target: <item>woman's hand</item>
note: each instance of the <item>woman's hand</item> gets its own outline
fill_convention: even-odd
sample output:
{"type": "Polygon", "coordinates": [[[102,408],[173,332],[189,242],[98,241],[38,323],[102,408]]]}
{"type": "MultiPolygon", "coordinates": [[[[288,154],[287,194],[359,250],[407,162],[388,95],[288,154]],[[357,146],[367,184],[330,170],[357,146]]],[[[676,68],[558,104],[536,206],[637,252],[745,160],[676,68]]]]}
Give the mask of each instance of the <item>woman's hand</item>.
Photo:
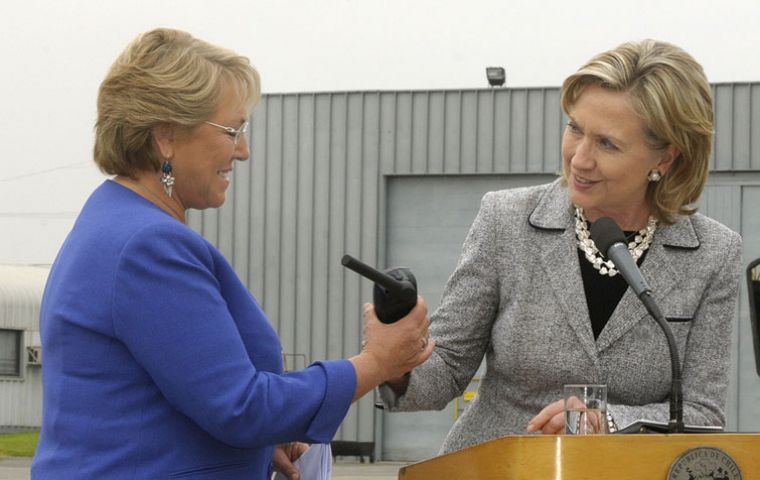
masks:
{"type": "Polygon", "coordinates": [[[392,324],[385,324],[379,321],[372,304],[364,304],[364,332],[362,346],[362,351],[376,357],[386,369],[383,380],[400,377],[427,359],[433,351],[433,342],[429,340],[428,335],[429,320],[427,316],[427,307],[424,299],[419,295],[417,303],[407,316],[392,324]]]}
{"type": "Polygon", "coordinates": [[[527,428],[527,433],[532,433],[540,430],[545,434],[556,434],[565,432],[565,424],[564,399],[561,399],[548,405],[529,421],[527,428]]]}
{"type": "Polygon", "coordinates": [[[292,480],[300,480],[300,472],[293,463],[296,460],[309,448],[309,444],[298,442],[292,442],[290,443],[282,444],[275,446],[273,454],[273,464],[275,470],[285,475],[292,480]]]}
{"type": "MultiPolygon", "coordinates": [[[[565,407],[565,400],[561,399],[548,405],[537,415],[529,421],[526,432],[530,433],[540,430],[545,434],[558,434],[565,433],[566,428],[565,407]]],[[[606,418],[598,412],[589,409],[583,416],[579,418],[579,432],[574,433],[607,433],[606,426],[606,418]]],[[[574,396],[567,398],[567,403],[571,409],[586,410],[586,406],[581,400],[574,396]]]]}
{"type": "Polygon", "coordinates": [[[364,304],[364,332],[361,353],[351,359],[357,373],[357,387],[354,400],[359,398],[379,384],[391,379],[400,378],[430,357],[436,344],[428,338],[429,320],[427,316],[427,307],[423,298],[418,296],[417,303],[407,316],[392,324],[384,324],[377,319],[373,304],[364,304]]]}

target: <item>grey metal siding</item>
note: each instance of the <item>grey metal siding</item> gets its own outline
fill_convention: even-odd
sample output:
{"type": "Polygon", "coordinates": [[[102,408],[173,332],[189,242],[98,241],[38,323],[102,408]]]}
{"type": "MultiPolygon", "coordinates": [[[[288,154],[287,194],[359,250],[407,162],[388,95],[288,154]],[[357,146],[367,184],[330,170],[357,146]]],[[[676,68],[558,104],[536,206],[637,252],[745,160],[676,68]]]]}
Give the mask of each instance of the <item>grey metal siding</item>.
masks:
{"type": "Polygon", "coordinates": [[[711,169],[715,171],[735,171],[760,170],[760,83],[729,83],[713,85],[715,128],[715,140],[711,165],[711,169]]]}
{"type": "Polygon", "coordinates": [[[49,268],[25,266],[0,265],[0,328],[22,331],[20,377],[0,377],[0,426],[37,427],[41,426],[42,394],[41,368],[37,365],[30,365],[27,361],[27,347],[40,347],[39,324],[40,304],[45,283],[49,272],[49,268]]]}
{"type": "MultiPolygon", "coordinates": [[[[736,389],[735,396],[738,415],[741,431],[754,432],[760,431],[760,385],[755,368],[747,288],[743,287],[740,294],[738,336],[735,354],[737,361],[735,381],[736,389]]],[[[760,257],[760,181],[753,185],[742,186],[741,191],[742,208],[741,212],[742,232],[744,236],[744,267],[754,260],[760,257]]],[[[746,279],[743,275],[741,283],[746,286],[746,279]]]]}
{"type": "MultiPolygon", "coordinates": [[[[285,353],[306,355],[309,361],[354,355],[359,349],[361,330],[361,304],[371,299],[371,285],[340,265],[340,257],[347,252],[382,267],[385,260],[385,179],[389,176],[554,173],[561,169],[560,143],[565,120],[557,87],[477,90],[319,93],[265,95],[252,115],[251,160],[236,164],[227,202],[220,210],[191,211],[187,222],[219,247],[262,305],[281,336],[285,353]]],[[[717,172],[760,171],[760,84],[714,84],[716,131],[712,170],[717,172]]],[[[374,438],[376,412],[370,395],[352,408],[339,433],[339,439],[369,441],[374,438]]]]}

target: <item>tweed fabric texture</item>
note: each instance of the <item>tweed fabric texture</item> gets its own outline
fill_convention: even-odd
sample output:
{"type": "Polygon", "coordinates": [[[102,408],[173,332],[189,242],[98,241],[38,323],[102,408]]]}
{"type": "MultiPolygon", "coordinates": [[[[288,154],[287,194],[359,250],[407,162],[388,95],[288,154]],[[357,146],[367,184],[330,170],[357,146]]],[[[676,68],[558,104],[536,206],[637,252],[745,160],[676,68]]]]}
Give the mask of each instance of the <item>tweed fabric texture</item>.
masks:
{"type": "MultiPolygon", "coordinates": [[[[487,366],[475,399],[452,427],[441,449],[441,454],[510,434],[526,434],[527,422],[545,406],[561,398],[563,385],[574,383],[607,383],[609,409],[621,429],[639,419],[668,421],[671,366],[665,335],[628,288],[598,339],[594,339],[583,289],[573,223],[573,208],[566,189],[558,179],[552,184],[486,193],[482,200],[480,210],[466,238],[457,267],[447,282],[439,308],[431,315],[431,334],[437,346],[430,359],[412,371],[407,392],[398,398],[386,385],[379,390],[387,409],[398,411],[441,409],[464,391],[485,356],[487,366]]],[[[641,269],[675,336],[683,368],[684,422],[697,425],[724,425],[732,324],[737,299],[741,252],[741,236],[721,224],[698,213],[678,218],[674,225],[660,225],[641,269]]]]}

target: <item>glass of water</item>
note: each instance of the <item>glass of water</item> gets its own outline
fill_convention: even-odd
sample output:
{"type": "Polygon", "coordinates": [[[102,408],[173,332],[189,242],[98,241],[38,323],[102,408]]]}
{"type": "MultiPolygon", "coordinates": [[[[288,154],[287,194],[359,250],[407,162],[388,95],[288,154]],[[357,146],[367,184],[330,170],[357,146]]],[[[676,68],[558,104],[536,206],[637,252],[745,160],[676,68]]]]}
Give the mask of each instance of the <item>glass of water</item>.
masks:
{"type": "Polygon", "coordinates": [[[565,430],[567,434],[579,435],[600,434],[608,433],[608,429],[606,417],[607,409],[607,386],[600,384],[577,384],[564,386],[565,430]]]}

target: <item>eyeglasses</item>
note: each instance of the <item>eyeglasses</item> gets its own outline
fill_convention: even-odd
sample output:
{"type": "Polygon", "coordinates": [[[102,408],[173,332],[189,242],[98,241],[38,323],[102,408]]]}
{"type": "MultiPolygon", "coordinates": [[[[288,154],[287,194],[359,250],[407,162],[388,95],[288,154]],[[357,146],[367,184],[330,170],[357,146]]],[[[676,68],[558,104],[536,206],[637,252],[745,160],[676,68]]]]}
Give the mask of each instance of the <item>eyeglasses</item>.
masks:
{"type": "Polygon", "coordinates": [[[232,138],[235,145],[239,144],[240,137],[246,133],[249,125],[249,121],[247,120],[237,129],[207,121],[203,122],[205,123],[223,130],[232,138]]]}

